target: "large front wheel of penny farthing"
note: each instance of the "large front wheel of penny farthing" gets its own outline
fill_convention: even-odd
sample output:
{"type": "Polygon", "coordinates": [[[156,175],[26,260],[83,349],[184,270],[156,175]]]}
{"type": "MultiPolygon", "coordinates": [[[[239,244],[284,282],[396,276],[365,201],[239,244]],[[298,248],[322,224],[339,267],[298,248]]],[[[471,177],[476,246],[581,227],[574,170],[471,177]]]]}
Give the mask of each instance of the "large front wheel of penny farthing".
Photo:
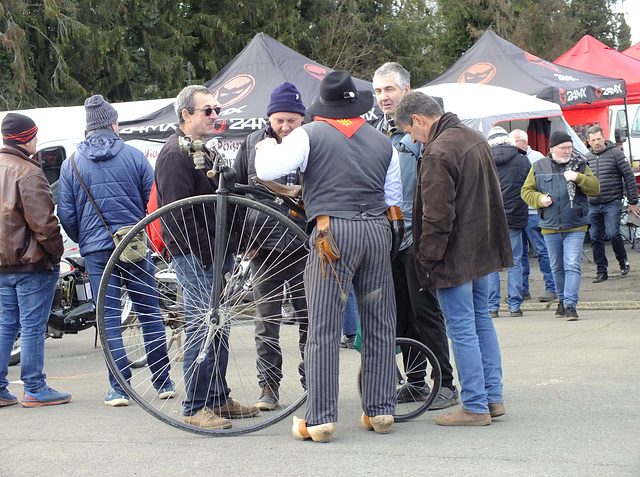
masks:
{"type": "Polygon", "coordinates": [[[121,386],[141,407],[166,423],[187,431],[208,435],[240,434],[262,429],[287,417],[306,400],[302,351],[306,337],[307,312],[302,279],[307,253],[305,232],[287,216],[261,203],[243,197],[227,196],[227,236],[223,238],[224,259],[221,269],[203,268],[199,259],[204,250],[214,250],[214,236],[218,195],[210,195],[184,199],[165,206],[139,222],[116,249],[105,268],[97,298],[98,328],[107,363],[121,386]],[[272,410],[262,410],[257,416],[231,419],[232,428],[211,429],[184,422],[184,415],[204,406],[214,408],[227,396],[243,405],[254,405],[261,395],[257,368],[269,382],[278,384],[278,405],[272,410]],[[171,252],[151,260],[151,253],[138,262],[123,264],[119,259],[120,253],[137,233],[146,228],[161,230],[164,241],[176,243],[171,252]],[[137,343],[121,340],[121,294],[126,287],[145,340],[137,343]],[[183,322],[185,331],[182,346],[166,347],[176,320],[183,322]],[[212,279],[215,273],[223,278],[218,307],[212,306],[212,279]],[[296,302],[295,321],[292,325],[290,315],[283,321],[281,304],[285,300],[296,302]],[[252,265],[251,283],[254,293],[254,301],[244,301],[247,265],[252,265]],[[146,366],[135,369],[129,356],[139,356],[141,351],[146,354],[146,366]],[[176,389],[174,395],[166,391],[171,381],[176,389]],[[191,226],[194,222],[199,226],[200,240],[191,226]],[[147,307],[143,304],[157,303],[158,297],[161,306],[147,307]],[[226,373],[219,370],[226,361],[226,373]]]}

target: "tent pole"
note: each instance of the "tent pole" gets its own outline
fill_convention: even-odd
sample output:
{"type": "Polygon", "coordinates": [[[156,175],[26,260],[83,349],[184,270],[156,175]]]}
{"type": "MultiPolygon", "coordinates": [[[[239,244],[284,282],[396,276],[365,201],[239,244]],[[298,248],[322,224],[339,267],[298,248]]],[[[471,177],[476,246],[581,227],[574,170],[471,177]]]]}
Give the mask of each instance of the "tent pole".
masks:
{"type": "Polygon", "coordinates": [[[633,159],[632,148],[630,130],[631,132],[631,126],[629,122],[628,115],[627,106],[627,98],[625,95],[624,100],[624,108],[625,116],[627,127],[627,138],[629,149],[629,156],[628,160],[631,165],[633,164],[633,159]]]}

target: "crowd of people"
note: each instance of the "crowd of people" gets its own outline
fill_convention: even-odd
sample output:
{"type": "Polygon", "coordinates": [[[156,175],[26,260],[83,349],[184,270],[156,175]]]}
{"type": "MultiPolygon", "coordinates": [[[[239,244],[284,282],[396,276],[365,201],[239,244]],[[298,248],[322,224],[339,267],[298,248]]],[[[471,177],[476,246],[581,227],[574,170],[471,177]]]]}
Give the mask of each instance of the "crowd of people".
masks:
{"type": "MultiPolygon", "coordinates": [[[[522,303],[529,298],[529,242],[538,261],[546,286],[540,302],[558,301],[555,316],[577,321],[583,241],[589,228],[598,283],[608,279],[608,265],[603,243],[609,237],[623,277],[631,270],[618,228],[623,194],[628,200],[630,213],[640,215],[634,174],[624,156],[596,125],[588,131],[591,150],[586,157],[574,150],[570,134],[560,130],[550,134],[548,156],[530,149],[526,131],[493,127],[486,138],[443,109],[435,99],[411,89],[409,72],[393,61],[379,66],[372,79],[374,93],[357,89],[349,73],[335,70],[321,81],[319,98],[307,107],[297,86],[285,81],[272,91],[266,112],[268,126],[247,136],[235,158],[236,182],[247,185],[255,178],[301,187],[306,216],[310,253],[284,246],[257,232],[247,253],[254,276],[271,267],[273,251],[287,254],[286,267],[255,285],[256,391],[256,403],[243,404],[233,399],[226,378],[229,330],[215,334],[210,346],[200,353],[208,334],[199,303],[207,302],[214,279],[214,221],[204,219],[213,209],[186,218],[186,232],[170,222],[162,223],[163,238],[184,297],[186,335],[183,370],[186,395],[181,416],[185,423],[206,429],[228,429],[234,419],[253,417],[278,408],[282,366],[279,321],[265,318],[281,314],[280,303],[260,299],[289,283],[299,331],[300,379],[309,394],[303,418],[293,417],[292,435],[299,440],[330,441],[338,418],[339,349],[359,342],[362,364],[362,427],[383,434],[392,430],[396,403],[426,400],[431,392],[424,369],[409,374],[407,383],[397,390],[395,363],[395,337],[400,336],[419,340],[434,352],[442,371],[442,386],[429,409],[445,409],[461,403],[461,408],[434,417],[441,426],[484,426],[505,414],[501,352],[493,320],[499,317],[501,270],[507,271],[507,305],[511,317],[523,316],[522,303]],[[361,117],[372,108],[374,96],[383,114],[373,127],[361,117]],[[333,256],[317,245],[328,237],[333,245],[333,256]],[[458,386],[454,381],[449,341],[457,370],[458,386]]],[[[195,169],[192,158],[178,146],[182,136],[201,141],[213,133],[220,105],[205,86],[187,86],[174,102],[179,126],[161,150],[154,171],[144,155],[118,137],[118,113],[100,94],[86,99],[86,138],[61,168],[57,215],[70,238],[78,243],[94,290],[98,288],[118,231],[143,219],[154,182],[159,207],[187,197],[215,193],[219,178],[207,174],[213,159],[205,150],[205,168],[195,169]]],[[[48,182],[35,159],[38,127],[26,116],[10,113],[2,121],[0,245],[0,407],[18,404],[6,381],[10,350],[19,331],[22,342],[23,407],[65,404],[72,396],[49,388],[43,372],[45,331],[63,249],[48,182]]],[[[107,336],[123,378],[130,379],[119,323],[119,283],[125,284],[142,327],[151,381],[159,399],[173,399],[177,385],[171,380],[164,325],[160,311],[150,259],[132,264],[120,258],[106,297],[105,316],[107,336]]],[[[110,406],[127,406],[130,398],[109,369],[109,389],[103,402],[110,406]]],[[[264,220],[256,210],[246,221],[264,220]]],[[[222,266],[228,271],[232,265],[226,256],[222,266]]]]}

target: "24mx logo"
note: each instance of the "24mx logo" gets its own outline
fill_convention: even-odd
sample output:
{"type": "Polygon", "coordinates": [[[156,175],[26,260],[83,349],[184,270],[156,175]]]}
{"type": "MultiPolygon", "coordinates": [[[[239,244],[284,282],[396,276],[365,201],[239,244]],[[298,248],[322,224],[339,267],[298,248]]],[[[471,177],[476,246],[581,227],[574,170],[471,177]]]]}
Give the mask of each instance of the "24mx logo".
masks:
{"type": "Polygon", "coordinates": [[[616,84],[616,85],[604,88],[602,91],[602,95],[605,96],[609,96],[619,94],[623,94],[621,84],[616,84]]]}
{"type": "Polygon", "coordinates": [[[566,91],[562,89],[559,89],[559,98],[562,104],[565,104],[573,102],[578,101],[584,98],[587,98],[587,88],[583,87],[578,89],[566,91]]]}

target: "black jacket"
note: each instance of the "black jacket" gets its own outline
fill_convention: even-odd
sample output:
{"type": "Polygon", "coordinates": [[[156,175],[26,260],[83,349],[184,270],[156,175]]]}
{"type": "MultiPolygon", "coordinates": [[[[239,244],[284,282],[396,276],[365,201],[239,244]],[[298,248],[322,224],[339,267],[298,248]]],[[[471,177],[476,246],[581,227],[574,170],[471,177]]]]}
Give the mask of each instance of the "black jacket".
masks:
{"type": "Polygon", "coordinates": [[[521,189],[531,168],[531,164],[524,151],[515,146],[504,143],[492,146],[492,152],[497,168],[506,217],[510,229],[517,230],[524,230],[528,222],[528,206],[521,196],[521,189]]]}
{"type": "MultiPolygon", "coordinates": [[[[213,179],[207,178],[206,173],[212,166],[212,161],[207,156],[205,169],[195,169],[193,157],[181,152],[178,143],[178,136],[185,136],[179,128],[175,134],[168,138],[159,155],[155,166],[155,179],[157,190],[158,208],[178,200],[190,197],[215,193],[218,183],[217,176],[213,179]]],[[[184,209],[185,214],[184,223],[172,223],[168,220],[162,224],[162,237],[169,251],[173,254],[182,254],[189,250],[198,255],[204,268],[208,268],[213,262],[213,243],[215,228],[215,219],[216,215],[212,203],[204,208],[184,209]],[[182,230],[185,223],[187,230],[182,230]]]]}
{"type": "Polygon", "coordinates": [[[593,197],[589,197],[589,203],[594,205],[605,204],[617,200],[621,200],[625,193],[630,204],[638,204],[638,198],[636,180],[632,170],[623,152],[614,145],[610,140],[605,141],[605,149],[600,154],[596,154],[591,151],[586,156],[590,168],[600,183],[600,194],[593,197]]]}
{"type": "MultiPolygon", "coordinates": [[[[256,210],[250,210],[246,216],[240,217],[247,222],[243,228],[246,233],[242,238],[246,244],[252,247],[258,246],[261,250],[276,250],[282,252],[286,249],[295,250],[300,248],[301,242],[293,237],[286,239],[282,236],[288,229],[279,222],[268,220],[266,215],[256,210]]],[[[269,137],[275,139],[279,142],[277,135],[269,124],[265,129],[251,133],[240,146],[233,166],[236,171],[236,183],[253,185],[252,178],[256,176],[255,167],[255,145],[263,139],[269,137]]],[[[277,210],[295,221],[304,231],[305,225],[304,219],[292,216],[288,208],[283,205],[279,205],[271,200],[262,200],[266,205],[277,210]]],[[[299,173],[294,173],[274,180],[274,182],[291,185],[300,184],[299,173]]]]}

